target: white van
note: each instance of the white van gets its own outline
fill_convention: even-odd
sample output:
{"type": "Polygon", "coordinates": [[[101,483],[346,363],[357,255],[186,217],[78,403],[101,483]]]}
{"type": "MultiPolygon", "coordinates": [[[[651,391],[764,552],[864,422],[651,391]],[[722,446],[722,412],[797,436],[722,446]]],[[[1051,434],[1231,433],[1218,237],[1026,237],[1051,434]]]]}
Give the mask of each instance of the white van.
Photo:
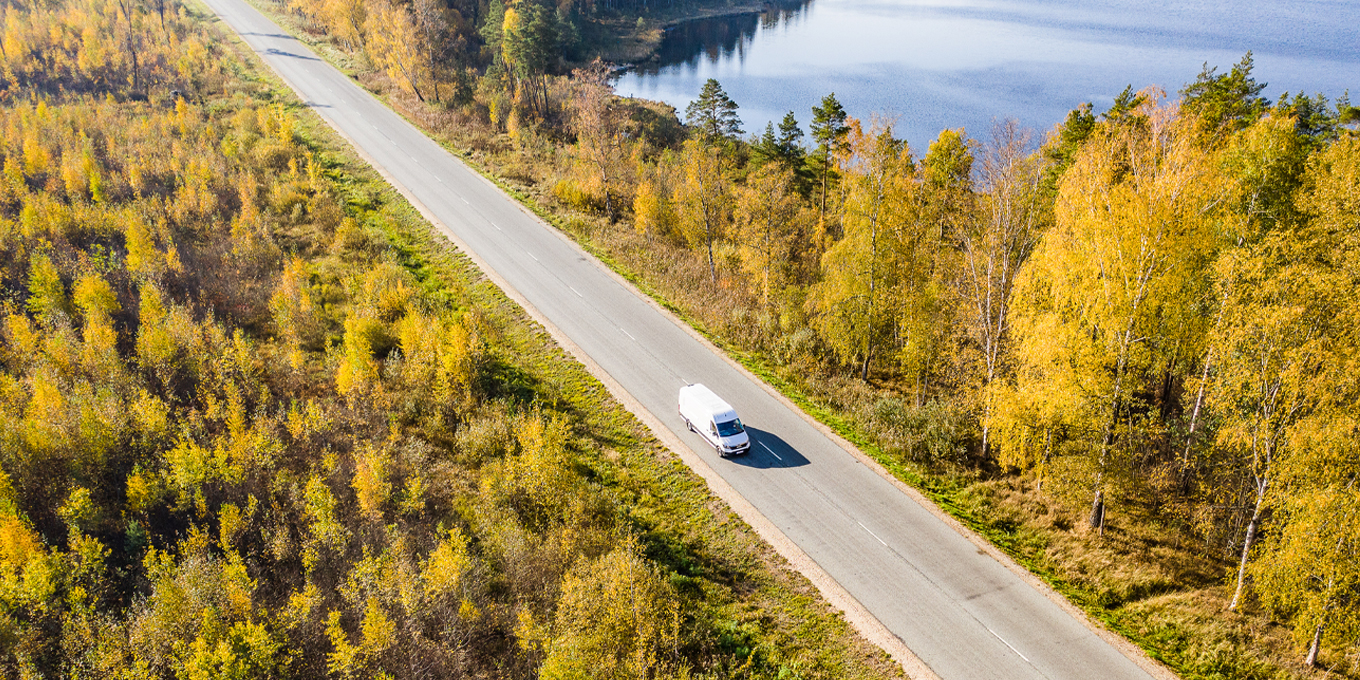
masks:
{"type": "Polygon", "coordinates": [[[720,456],[736,455],[747,452],[750,446],[749,436],[732,406],[702,384],[691,384],[679,389],[678,410],[690,430],[699,433],[712,445],[720,456]]]}

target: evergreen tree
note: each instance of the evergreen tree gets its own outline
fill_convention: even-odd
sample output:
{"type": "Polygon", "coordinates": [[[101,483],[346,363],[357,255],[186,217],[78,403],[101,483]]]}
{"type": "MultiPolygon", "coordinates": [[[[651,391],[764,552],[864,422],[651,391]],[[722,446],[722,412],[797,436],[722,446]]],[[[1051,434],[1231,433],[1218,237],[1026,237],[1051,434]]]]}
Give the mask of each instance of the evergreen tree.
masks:
{"type": "Polygon", "coordinates": [[[1217,74],[1217,67],[1209,67],[1206,61],[1198,79],[1181,90],[1182,109],[1200,117],[1199,130],[1205,134],[1232,133],[1252,123],[1270,107],[1269,101],[1259,95],[1266,88],[1266,83],[1257,83],[1251,74],[1254,65],[1252,55],[1249,50],[1241,61],[1227,73],[1217,74]]]}
{"type": "Polygon", "coordinates": [[[762,135],[751,144],[752,159],[750,164],[755,168],[760,168],[768,164],[780,161],[781,157],[779,143],[775,133],[773,123],[768,122],[762,135]]]}
{"type": "Polygon", "coordinates": [[[730,99],[717,80],[709,78],[703,86],[697,98],[686,107],[686,123],[698,133],[706,142],[711,143],[721,139],[731,139],[742,133],[740,120],[737,114],[738,105],[730,99]]]}
{"type": "Polygon", "coordinates": [[[819,203],[819,220],[824,223],[826,212],[827,189],[832,169],[832,155],[844,147],[846,137],[850,128],[846,125],[847,114],[832,92],[822,99],[821,105],[812,107],[813,119],[811,125],[813,139],[816,143],[816,155],[821,182],[821,193],[819,203]]]}
{"type": "Polygon", "coordinates": [[[518,7],[509,8],[505,12],[501,41],[503,58],[507,69],[516,77],[517,95],[527,102],[530,109],[540,114],[546,113],[547,101],[547,74],[552,71],[558,58],[558,34],[556,22],[556,13],[536,4],[523,3],[518,7]]]}
{"type": "Polygon", "coordinates": [[[787,162],[792,164],[801,161],[803,156],[802,141],[804,134],[792,111],[788,111],[782,120],[778,129],[779,133],[777,139],[782,158],[787,162]]]}
{"type": "Polygon", "coordinates": [[[1062,175],[1071,164],[1075,155],[1085,141],[1095,129],[1096,116],[1092,113],[1092,103],[1084,103],[1069,112],[1064,122],[1058,126],[1055,132],[1044,146],[1043,151],[1049,162],[1045,171],[1044,186],[1050,196],[1056,194],[1058,183],[1062,175]]]}
{"type": "Polygon", "coordinates": [[[1137,121],[1144,118],[1140,112],[1140,107],[1150,99],[1144,92],[1134,92],[1132,85],[1128,85],[1115,99],[1109,109],[1101,115],[1101,120],[1111,124],[1117,124],[1127,121],[1137,121]]]}
{"type": "Polygon", "coordinates": [[[803,160],[803,150],[801,146],[802,131],[792,111],[786,113],[779,125],[777,133],[773,123],[768,123],[762,135],[752,146],[754,164],[758,167],[770,162],[777,162],[789,169],[800,168],[803,160]]]}

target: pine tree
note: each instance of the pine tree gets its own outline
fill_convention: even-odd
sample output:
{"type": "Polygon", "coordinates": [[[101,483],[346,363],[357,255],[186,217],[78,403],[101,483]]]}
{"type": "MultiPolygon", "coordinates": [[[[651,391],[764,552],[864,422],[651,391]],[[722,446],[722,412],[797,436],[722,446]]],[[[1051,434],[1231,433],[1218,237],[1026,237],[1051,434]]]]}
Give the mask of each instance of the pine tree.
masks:
{"type": "Polygon", "coordinates": [[[717,80],[710,78],[704,84],[697,98],[686,107],[686,123],[700,135],[708,145],[724,140],[732,140],[742,133],[740,119],[737,114],[738,105],[730,99],[717,80]]]}
{"type": "Polygon", "coordinates": [[[1181,90],[1183,110],[1199,118],[1200,133],[1226,136],[1251,124],[1270,107],[1269,101],[1259,95],[1268,84],[1257,82],[1251,75],[1254,65],[1252,54],[1250,50],[1228,73],[1220,74],[1206,62],[1195,82],[1187,85],[1181,90]]]}
{"type": "Polygon", "coordinates": [[[819,222],[824,225],[826,221],[826,209],[828,186],[833,170],[833,156],[843,149],[846,137],[850,130],[846,124],[847,114],[832,92],[824,97],[820,105],[812,107],[813,118],[811,124],[812,136],[816,144],[816,156],[821,183],[819,206],[819,222]]]}

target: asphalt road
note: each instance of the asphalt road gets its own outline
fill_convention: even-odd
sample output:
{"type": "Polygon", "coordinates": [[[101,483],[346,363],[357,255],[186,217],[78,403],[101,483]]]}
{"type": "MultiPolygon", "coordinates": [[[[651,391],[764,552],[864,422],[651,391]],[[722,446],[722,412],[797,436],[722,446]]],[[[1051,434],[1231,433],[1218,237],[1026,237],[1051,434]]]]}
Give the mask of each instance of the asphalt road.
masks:
{"type": "Polygon", "coordinates": [[[363,151],[378,169],[413,196],[504,282],[577,345],[622,388],[685,443],[943,679],[1147,679],[1150,675],[1066,611],[856,458],[568,242],[563,236],[537,219],[242,0],[205,0],[313,109],[363,151]],[[688,432],[676,412],[677,389],[688,382],[703,382],[735,406],[748,426],[754,443],[748,456],[721,460],[697,435],[688,432]]]}

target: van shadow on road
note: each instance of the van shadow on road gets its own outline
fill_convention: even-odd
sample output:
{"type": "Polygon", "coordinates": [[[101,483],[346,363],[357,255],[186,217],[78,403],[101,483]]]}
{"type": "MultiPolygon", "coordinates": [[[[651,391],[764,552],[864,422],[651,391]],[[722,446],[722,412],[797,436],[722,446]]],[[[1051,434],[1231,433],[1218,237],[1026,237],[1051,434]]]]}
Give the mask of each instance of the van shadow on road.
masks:
{"type": "Polygon", "coordinates": [[[762,469],[798,467],[808,465],[809,461],[803,455],[777,435],[748,425],[745,429],[751,440],[751,447],[745,455],[728,458],[733,463],[746,467],[762,469]]]}

